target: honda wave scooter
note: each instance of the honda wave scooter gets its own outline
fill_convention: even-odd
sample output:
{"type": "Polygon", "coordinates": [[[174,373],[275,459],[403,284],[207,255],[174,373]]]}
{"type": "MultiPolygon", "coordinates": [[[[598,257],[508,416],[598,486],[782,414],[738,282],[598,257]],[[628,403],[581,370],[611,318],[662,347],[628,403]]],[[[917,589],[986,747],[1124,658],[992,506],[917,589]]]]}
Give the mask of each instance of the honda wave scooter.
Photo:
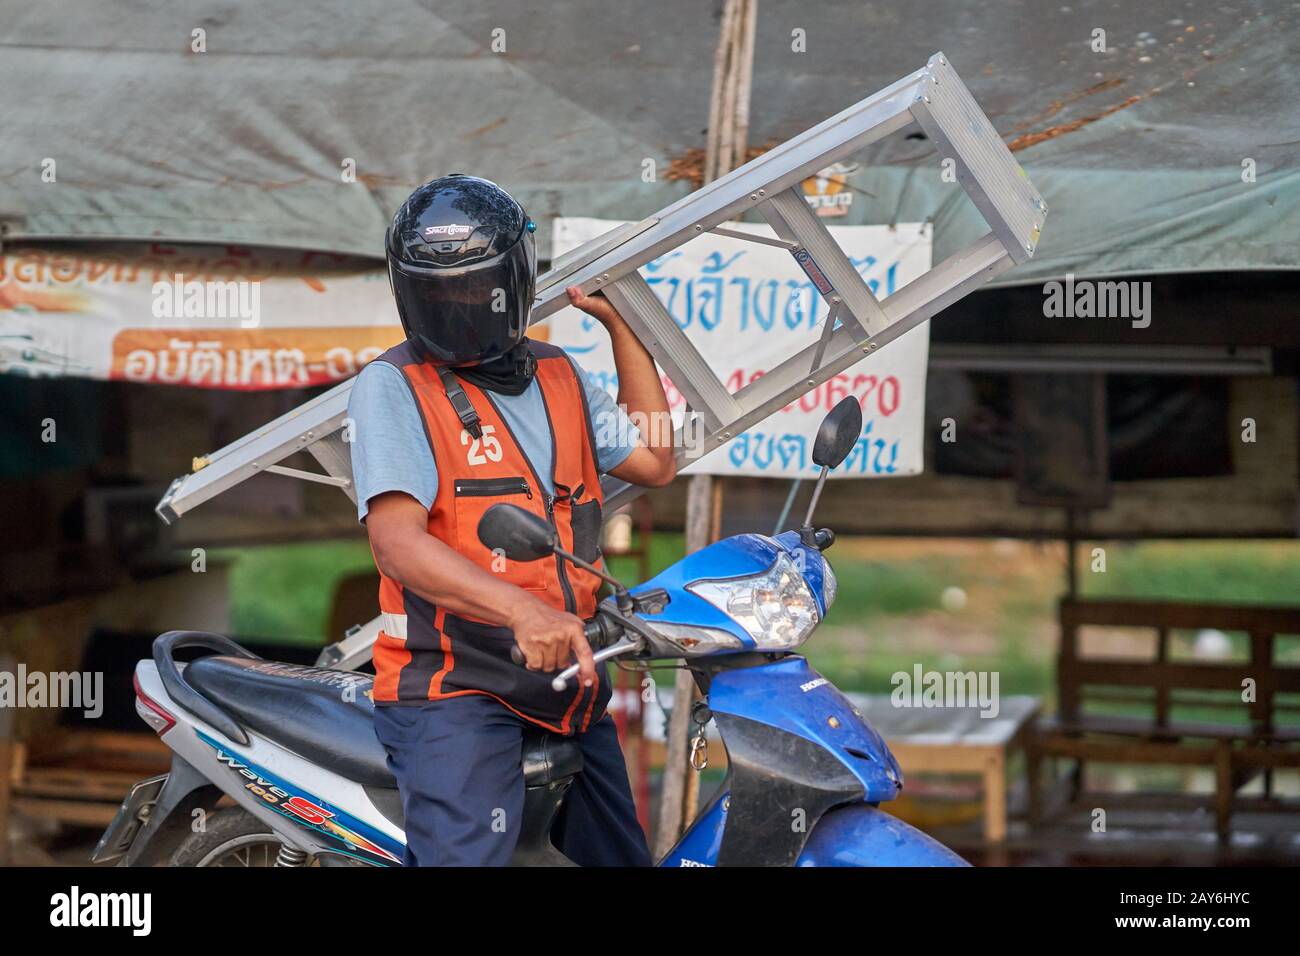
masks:
{"type": "MultiPolygon", "coordinates": [[[[884,742],[846,697],[794,652],[812,634],[834,601],[837,580],[823,553],[835,541],[832,531],[812,529],[811,518],[829,470],[843,462],[861,435],[861,409],[852,397],[838,404],[821,423],[812,458],[822,468],[802,529],[776,535],[740,534],[701,549],[630,591],[602,570],[560,549],[553,526],[523,509],[503,503],[490,508],[478,526],[481,541],[516,561],[559,557],[596,573],[614,588],[585,628],[597,662],[681,660],[692,672],[704,696],[694,712],[700,724],[715,720],[729,759],[726,782],[659,865],[962,866],[965,862],[941,844],[877,808],[902,790],[902,772],[884,742]]],[[[137,784],[102,837],[91,859],[129,865],[398,865],[405,848],[401,799],[372,725],[371,677],[358,673],[262,660],[222,635],[173,631],[155,640],[152,659],[135,668],[136,710],[174,752],[170,773],[137,784]],[[174,652],[195,646],[214,653],[180,665],[174,652]],[[216,810],[223,796],[236,805],[216,810]]],[[[522,763],[526,794],[515,864],[567,864],[549,840],[550,827],[583,761],[574,740],[540,731],[525,735],[522,763]]],[[[576,663],[553,677],[558,692],[578,675],[576,663]]]]}

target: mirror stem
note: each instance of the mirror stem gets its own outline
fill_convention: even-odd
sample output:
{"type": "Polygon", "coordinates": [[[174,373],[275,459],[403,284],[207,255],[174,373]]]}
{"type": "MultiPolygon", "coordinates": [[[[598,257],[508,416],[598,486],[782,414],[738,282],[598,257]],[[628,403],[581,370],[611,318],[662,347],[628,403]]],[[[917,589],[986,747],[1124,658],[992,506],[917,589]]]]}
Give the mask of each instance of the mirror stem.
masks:
{"type": "Polygon", "coordinates": [[[829,466],[823,466],[812,494],[801,530],[801,539],[805,545],[816,547],[812,532],[812,519],[829,472],[829,466]]]}
{"type": "Polygon", "coordinates": [[[633,611],[633,603],[630,595],[624,585],[617,579],[592,564],[557,546],[553,550],[555,554],[581,568],[594,574],[610,585],[615,590],[615,597],[620,611],[627,613],[633,611]]]}

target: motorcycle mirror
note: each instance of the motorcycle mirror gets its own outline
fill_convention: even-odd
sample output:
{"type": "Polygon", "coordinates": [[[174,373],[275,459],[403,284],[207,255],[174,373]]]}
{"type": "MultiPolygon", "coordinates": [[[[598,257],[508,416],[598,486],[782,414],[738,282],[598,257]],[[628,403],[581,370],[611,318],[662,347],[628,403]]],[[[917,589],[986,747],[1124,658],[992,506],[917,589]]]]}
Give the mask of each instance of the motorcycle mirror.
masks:
{"type": "Polygon", "coordinates": [[[527,562],[538,560],[553,554],[557,544],[557,538],[554,530],[546,521],[521,507],[506,503],[499,503],[490,507],[480,520],[477,531],[480,542],[490,550],[502,552],[510,560],[527,562]]]}
{"type": "Polygon", "coordinates": [[[861,434],[863,422],[861,408],[856,398],[849,396],[838,403],[822,420],[815,438],[812,457],[815,464],[827,468],[835,468],[845,460],[861,434]]]}

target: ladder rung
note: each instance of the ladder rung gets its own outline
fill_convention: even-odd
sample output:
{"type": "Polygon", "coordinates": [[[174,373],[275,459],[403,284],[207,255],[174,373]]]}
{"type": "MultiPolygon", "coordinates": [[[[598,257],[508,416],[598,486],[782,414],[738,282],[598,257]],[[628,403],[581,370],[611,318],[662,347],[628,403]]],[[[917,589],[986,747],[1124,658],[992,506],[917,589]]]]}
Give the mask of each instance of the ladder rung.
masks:
{"type": "Polygon", "coordinates": [[[835,330],[840,314],[844,307],[842,302],[837,302],[832,304],[824,321],[823,328],[818,340],[817,347],[809,371],[810,375],[815,373],[820,367],[826,347],[835,330]]]}
{"type": "Polygon", "coordinates": [[[758,233],[753,233],[729,228],[722,226],[715,226],[709,231],[716,235],[746,241],[769,245],[791,251],[798,245],[797,241],[775,237],[771,237],[758,233]]]}
{"type": "Polygon", "coordinates": [[[844,252],[803,197],[801,189],[797,187],[779,193],[757,208],[781,238],[799,241],[801,248],[794,252],[794,257],[828,303],[833,306],[839,298],[861,328],[863,338],[879,332],[887,323],[879,302],[844,252]]]}
{"type": "Polygon", "coordinates": [[[342,483],[340,486],[356,504],[356,496],[351,459],[351,449],[348,441],[341,436],[341,429],[323,438],[319,439],[307,447],[308,451],[334,480],[342,483]]]}
{"type": "Polygon", "coordinates": [[[740,407],[685,334],[639,272],[632,272],[605,286],[604,292],[627,322],[643,345],[668,373],[674,385],[702,418],[707,429],[716,430],[739,415],[740,407]]]}
{"type": "Polygon", "coordinates": [[[281,465],[271,465],[265,469],[265,472],[281,475],[307,481],[329,485],[348,490],[351,485],[351,479],[324,474],[320,474],[304,470],[281,465]]]}

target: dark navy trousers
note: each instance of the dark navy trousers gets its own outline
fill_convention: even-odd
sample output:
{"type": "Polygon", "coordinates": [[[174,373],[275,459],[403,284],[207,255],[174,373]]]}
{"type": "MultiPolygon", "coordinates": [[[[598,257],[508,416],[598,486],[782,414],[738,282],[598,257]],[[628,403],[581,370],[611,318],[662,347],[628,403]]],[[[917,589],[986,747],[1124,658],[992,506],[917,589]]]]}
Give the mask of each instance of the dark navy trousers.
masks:
{"type": "MultiPolygon", "coordinates": [[[[389,766],[397,780],[405,817],[407,866],[499,866],[508,864],[518,839],[524,799],[521,759],[523,733],[531,726],[489,695],[472,694],[415,705],[376,705],[374,721],[376,732],[387,751],[389,766]]],[[[572,785],[551,831],[554,846],[581,866],[648,866],[651,862],[644,834],[639,824],[613,719],[608,714],[575,739],[582,751],[584,767],[572,785]]]]}

